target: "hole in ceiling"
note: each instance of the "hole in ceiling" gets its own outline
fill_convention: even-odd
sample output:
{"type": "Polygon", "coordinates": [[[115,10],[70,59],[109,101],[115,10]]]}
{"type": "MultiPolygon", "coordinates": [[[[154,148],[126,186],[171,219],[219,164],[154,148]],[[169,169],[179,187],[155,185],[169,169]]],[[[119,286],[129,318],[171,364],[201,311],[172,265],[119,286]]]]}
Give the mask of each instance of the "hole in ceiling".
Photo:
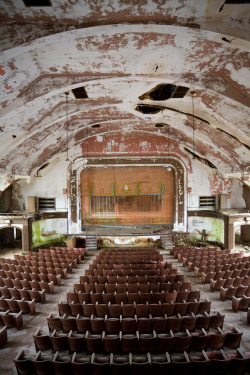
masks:
{"type": "Polygon", "coordinates": [[[206,159],[201,157],[187,148],[185,147],[184,146],[184,150],[188,153],[192,155],[193,157],[194,158],[198,160],[202,163],[209,166],[210,168],[217,169],[217,167],[210,162],[210,161],[206,159]]]}
{"type": "Polygon", "coordinates": [[[172,98],[183,98],[186,94],[189,89],[189,88],[182,86],[178,86],[170,84],[158,84],[158,85],[154,87],[154,88],[140,96],[139,97],[140,100],[149,99],[153,100],[158,101],[166,100],[172,98]]]}
{"type": "Polygon", "coordinates": [[[135,109],[136,110],[144,114],[154,114],[158,113],[163,109],[160,107],[158,107],[150,105],[137,105],[135,109]]]}
{"type": "Polygon", "coordinates": [[[224,4],[232,4],[236,5],[243,4],[250,4],[250,0],[225,0],[224,4]]]}
{"type": "Polygon", "coordinates": [[[249,150],[250,150],[250,147],[246,144],[242,142],[235,136],[220,128],[218,128],[216,129],[226,134],[237,141],[244,146],[249,150]]]}
{"type": "Polygon", "coordinates": [[[46,163],[42,165],[37,171],[37,173],[42,170],[46,168],[49,164],[50,163],[46,163]]]}
{"type": "Polygon", "coordinates": [[[84,99],[88,98],[87,92],[86,91],[84,87],[77,87],[79,88],[72,89],[72,93],[73,93],[76,99],[84,99]]]}
{"type": "Polygon", "coordinates": [[[158,123],[154,126],[157,128],[161,128],[165,126],[165,124],[163,123],[158,123]]]}
{"type": "Polygon", "coordinates": [[[50,0],[23,0],[24,3],[26,7],[51,7],[52,5],[50,0]]]}
{"type": "Polygon", "coordinates": [[[100,128],[100,124],[95,124],[90,127],[94,128],[100,128]]]}

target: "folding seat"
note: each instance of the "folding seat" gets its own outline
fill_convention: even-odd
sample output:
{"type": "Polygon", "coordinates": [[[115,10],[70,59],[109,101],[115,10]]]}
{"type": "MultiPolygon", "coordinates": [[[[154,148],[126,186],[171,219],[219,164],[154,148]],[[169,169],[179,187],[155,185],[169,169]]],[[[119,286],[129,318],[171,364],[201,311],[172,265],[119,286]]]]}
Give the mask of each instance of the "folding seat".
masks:
{"type": "Polygon", "coordinates": [[[146,375],[150,375],[151,371],[151,361],[150,354],[148,353],[146,354],[142,355],[137,354],[133,354],[131,360],[131,375],[137,375],[137,374],[142,372],[146,375]]]}
{"type": "Polygon", "coordinates": [[[206,330],[210,329],[209,328],[211,317],[212,316],[210,316],[206,313],[203,315],[197,315],[196,328],[198,330],[202,330],[202,328],[206,330]]]}
{"type": "Polygon", "coordinates": [[[114,293],[102,293],[102,303],[107,304],[112,303],[110,304],[115,304],[115,297],[114,293]]]}
{"type": "Polygon", "coordinates": [[[157,339],[156,332],[153,331],[153,333],[139,333],[139,351],[142,353],[154,352],[155,351],[157,339]]]}
{"type": "Polygon", "coordinates": [[[69,304],[74,303],[78,303],[80,302],[78,297],[79,295],[79,294],[75,292],[70,292],[69,290],[66,294],[67,301],[69,304]]]}
{"type": "Polygon", "coordinates": [[[190,355],[191,367],[191,374],[196,375],[201,375],[199,374],[206,375],[210,372],[209,371],[210,361],[206,355],[205,351],[203,349],[200,355],[198,354],[190,355]]]}
{"type": "Polygon", "coordinates": [[[121,348],[120,342],[120,338],[119,334],[107,334],[104,332],[103,331],[102,340],[103,338],[103,343],[104,351],[107,353],[116,353],[120,352],[121,348]]]}
{"type": "Polygon", "coordinates": [[[106,304],[100,304],[96,303],[95,308],[95,313],[97,317],[101,317],[103,318],[107,315],[108,315],[109,310],[108,309],[108,305],[106,304]]]}
{"type": "Polygon", "coordinates": [[[186,352],[185,352],[178,354],[174,354],[170,355],[172,367],[172,373],[175,374],[188,375],[190,371],[191,366],[191,362],[186,352]]]}
{"type": "Polygon", "coordinates": [[[0,311],[6,312],[5,311],[9,310],[9,306],[6,299],[4,297],[0,297],[0,311]]]}
{"type": "Polygon", "coordinates": [[[68,334],[66,333],[59,333],[55,330],[54,330],[51,335],[50,338],[53,351],[60,351],[60,352],[64,351],[69,350],[68,339],[68,334]]]}
{"type": "Polygon", "coordinates": [[[17,313],[11,313],[8,309],[5,313],[1,314],[1,317],[4,325],[8,328],[16,327],[17,329],[21,329],[23,325],[23,318],[22,313],[21,311],[17,313]]]}
{"type": "Polygon", "coordinates": [[[244,296],[245,295],[247,295],[247,292],[248,286],[244,285],[244,286],[242,285],[240,286],[239,286],[235,294],[235,295],[236,298],[240,298],[244,296]]]}
{"type": "Polygon", "coordinates": [[[65,332],[70,332],[71,330],[74,331],[77,329],[76,324],[76,318],[71,316],[66,316],[66,314],[64,314],[63,317],[60,318],[64,333],[65,332]]]}
{"type": "Polygon", "coordinates": [[[9,289],[11,296],[10,298],[13,298],[17,300],[22,298],[20,294],[20,293],[19,289],[13,288],[9,288],[9,289]]]}
{"type": "Polygon", "coordinates": [[[31,301],[32,299],[30,294],[30,290],[22,289],[19,290],[21,296],[21,300],[22,299],[26,301],[31,301]]]}
{"type": "Polygon", "coordinates": [[[40,351],[44,351],[51,350],[52,348],[52,344],[50,338],[51,337],[47,334],[43,334],[41,330],[39,329],[38,329],[33,336],[35,347],[37,352],[40,351]]]}
{"type": "Polygon", "coordinates": [[[54,292],[54,285],[53,281],[49,283],[50,282],[43,281],[42,281],[38,282],[38,283],[40,287],[40,290],[45,290],[46,294],[47,293],[53,294],[54,292]]]}
{"type": "Polygon", "coordinates": [[[69,352],[71,353],[78,352],[76,353],[83,352],[85,349],[85,335],[83,334],[75,333],[71,330],[68,335],[67,339],[68,339],[69,352]]]}
{"type": "Polygon", "coordinates": [[[191,345],[192,337],[187,329],[185,332],[181,332],[177,333],[174,334],[174,345],[173,350],[177,352],[179,352],[188,351],[191,345]]]}
{"type": "Polygon", "coordinates": [[[119,293],[115,292],[114,297],[115,295],[115,303],[118,304],[124,303],[124,304],[128,303],[128,298],[127,293],[119,293]]]}
{"type": "Polygon", "coordinates": [[[223,328],[223,326],[225,315],[223,315],[219,312],[215,313],[217,314],[213,314],[212,313],[211,318],[209,325],[209,328],[213,328],[216,329],[217,327],[222,328],[223,328]]]}
{"type": "Polygon", "coordinates": [[[78,293],[78,300],[80,304],[83,304],[85,301],[86,305],[87,303],[91,303],[90,296],[90,294],[86,293],[78,293]]]}
{"type": "Polygon", "coordinates": [[[182,283],[180,282],[173,282],[172,284],[171,282],[170,290],[168,291],[173,292],[176,291],[174,292],[179,292],[181,289],[182,283]]]}
{"type": "MultiPolygon", "coordinates": [[[[88,293],[95,292],[95,286],[96,285],[92,284],[85,283],[84,285],[83,283],[84,289],[85,290],[79,290],[75,292],[79,292],[77,293],[82,292],[88,293]]],[[[82,285],[81,283],[80,285],[82,285]]]]}
{"type": "Polygon", "coordinates": [[[210,290],[214,292],[215,291],[219,291],[220,289],[220,287],[224,287],[224,286],[226,279],[219,279],[217,280],[210,280],[210,290]]]}
{"type": "Polygon", "coordinates": [[[71,356],[63,354],[59,354],[59,352],[57,351],[54,356],[52,361],[51,361],[55,375],[71,375],[71,356]]]}
{"type": "Polygon", "coordinates": [[[90,318],[88,317],[78,315],[76,318],[76,322],[77,330],[78,333],[84,333],[90,330],[91,330],[90,318]]]}
{"type": "Polygon", "coordinates": [[[235,312],[238,312],[238,310],[247,311],[250,304],[250,297],[247,297],[245,296],[241,298],[232,297],[232,307],[235,312]]]}
{"type": "Polygon", "coordinates": [[[130,284],[137,284],[137,277],[135,276],[130,276],[130,274],[127,278],[127,283],[130,284]]]}
{"type": "Polygon", "coordinates": [[[138,330],[139,334],[141,333],[150,333],[152,330],[152,318],[151,316],[149,317],[144,317],[138,318],[137,316],[137,332],[138,330]]]}
{"type": "Polygon", "coordinates": [[[201,291],[196,289],[197,290],[191,290],[189,291],[188,302],[190,302],[199,301],[200,299],[200,295],[201,291]]]}
{"type": "Polygon", "coordinates": [[[34,358],[35,360],[36,355],[28,354],[26,354],[22,349],[18,354],[14,360],[14,364],[15,364],[17,371],[18,374],[23,375],[31,375],[35,374],[35,369],[33,363],[34,358]]]}
{"type": "Polygon", "coordinates": [[[60,316],[53,316],[55,315],[51,313],[47,318],[48,327],[50,332],[53,332],[54,330],[59,331],[63,330],[63,329],[61,321],[60,316]]]}
{"type": "Polygon", "coordinates": [[[176,301],[178,293],[176,292],[169,292],[165,293],[165,303],[171,303],[171,300],[174,304],[176,301]]]}
{"type": "Polygon", "coordinates": [[[185,291],[179,291],[177,295],[176,302],[181,302],[190,300],[189,299],[189,295],[191,292],[187,290],[183,290],[185,291]]]}
{"type": "Polygon", "coordinates": [[[67,315],[71,315],[71,312],[70,305],[67,301],[66,303],[61,301],[58,303],[58,307],[59,315],[62,316],[65,314],[67,315]]]}
{"type": "Polygon", "coordinates": [[[172,316],[168,317],[167,324],[167,328],[168,330],[172,330],[174,332],[180,331],[182,323],[183,318],[179,315],[177,316],[172,316]]]}
{"type": "Polygon", "coordinates": [[[83,374],[88,375],[92,375],[91,364],[91,356],[84,354],[80,354],[80,355],[75,352],[74,351],[72,358],[71,367],[72,365],[72,370],[74,375],[81,375],[83,374]]]}
{"type": "Polygon", "coordinates": [[[116,288],[116,283],[112,283],[108,284],[106,282],[105,287],[105,292],[108,293],[115,293],[117,291],[116,288]]]}
{"type": "Polygon", "coordinates": [[[19,307],[20,311],[22,311],[23,314],[27,314],[26,313],[31,315],[35,314],[36,311],[34,310],[36,309],[35,304],[35,300],[27,301],[23,299],[21,300],[17,300],[17,303],[19,307]]]}
{"type": "MultiPolygon", "coordinates": [[[[107,281],[108,284],[116,284],[117,282],[117,276],[108,276],[107,281]]],[[[112,270],[112,265],[111,268],[112,270]]]]}
{"type": "Polygon", "coordinates": [[[144,304],[148,302],[149,304],[153,302],[153,293],[151,292],[147,292],[149,293],[140,293],[140,296],[141,304],[144,304]]]}
{"type": "Polygon", "coordinates": [[[154,317],[160,317],[161,315],[161,303],[151,303],[153,304],[149,304],[149,311],[148,311],[151,316],[154,317]]]}
{"type": "Polygon", "coordinates": [[[88,330],[85,335],[85,345],[88,353],[100,353],[104,351],[103,344],[102,336],[103,335],[99,334],[90,333],[88,330]]]}
{"type": "Polygon", "coordinates": [[[162,315],[164,316],[152,317],[152,330],[153,330],[157,333],[161,333],[166,331],[167,329],[167,324],[168,320],[167,315],[162,315]]]}
{"type": "Polygon", "coordinates": [[[98,281],[99,284],[103,284],[107,283],[107,276],[102,276],[100,275],[97,277],[98,281]]]}
{"type": "Polygon", "coordinates": [[[88,283],[95,284],[95,282],[98,282],[97,279],[98,281],[98,278],[94,276],[89,276],[91,277],[81,275],[80,277],[79,275],[79,280],[80,284],[88,283]]]}
{"type": "Polygon", "coordinates": [[[176,302],[175,304],[174,311],[174,315],[176,315],[180,314],[181,316],[185,315],[187,310],[188,305],[189,304],[185,301],[181,302],[176,302]]]}
{"type": "MultiPolygon", "coordinates": [[[[94,291],[97,293],[101,293],[105,292],[106,289],[105,284],[103,284],[95,283],[94,286],[94,291]]],[[[112,285],[111,283],[110,285],[112,285]]]]}
{"type": "Polygon", "coordinates": [[[9,308],[10,312],[17,313],[20,311],[20,308],[17,302],[19,300],[16,300],[13,298],[9,299],[5,299],[8,305],[8,310],[9,308]]]}
{"type": "Polygon", "coordinates": [[[103,333],[101,332],[105,331],[105,323],[104,318],[98,317],[96,317],[92,315],[90,319],[91,329],[92,332],[97,333],[103,333]]]}
{"type": "Polygon", "coordinates": [[[14,278],[14,276],[12,279],[8,277],[4,278],[2,278],[2,279],[4,283],[5,287],[9,288],[13,288],[14,286],[13,282],[14,278]]]}
{"type": "Polygon", "coordinates": [[[14,279],[16,280],[13,280],[14,287],[19,288],[17,289],[22,289],[22,288],[24,289],[31,290],[32,288],[30,284],[30,281],[25,279],[26,280],[20,280],[14,279]]]}
{"type": "Polygon", "coordinates": [[[11,299],[12,297],[12,296],[9,289],[13,289],[14,288],[0,287],[0,292],[2,297],[7,299],[11,299]]]}
{"type": "Polygon", "coordinates": [[[246,357],[242,351],[238,348],[236,352],[232,353],[233,352],[226,352],[225,354],[228,360],[229,359],[230,360],[230,364],[228,370],[230,374],[234,375],[245,374],[245,372],[250,372],[248,371],[249,363],[250,363],[249,358],[246,357]]]}
{"type": "Polygon", "coordinates": [[[209,360],[211,361],[209,369],[209,373],[216,375],[226,374],[230,364],[230,361],[225,354],[221,348],[220,351],[206,351],[206,355],[209,360]]]}
{"type": "Polygon", "coordinates": [[[121,321],[121,328],[122,332],[127,333],[135,333],[137,329],[137,320],[136,316],[133,318],[122,318],[121,321]]]}
{"type": "Polygon", "coordinates": [[[110,304],[109,302],[108,307],[109,312],[108,315],[112,318],[119,318],[122,313],[122,305],[120,304],[110,304]]]}
{"type": "Polygon", "coordinates": [[[134,317],[135,313],[135,304],[122,304],[121,307],[121,313],[123,318],[134,317]]]}
{"type": "Polygon", "coordinates": [[[240,332],[236,327],[233,327],[231,331],[225,331],[226,335],[226,337],[224,343],[224,347],[231,348],[238,348],[240,345],[241,340],[243,333],[244,332],[240,332]]]}
{"type": "Polygon", "coordinates": [[[38,291],[36,290],[30,290],[27,292],[29,292],[31,300],[33,299],[36,301],[34,302],[45,303],[45,290],[38,291]]]}
{"type": "Polygon", "coordinates": [[[114,375],[126,375],[130,373],[130,358],[128,354],[115,354],[111,353],[110,356],[111,374],[114,375]]]}
{"type": "Polygon", "coordinates": [[[12,271],[13,273],[14,278],[17,279],[22,279],[22,275],[20,271],[12,271]]]}
{"type": "Polygon", "coordinates": [[[97,303],[101,303],[99,304],[106,303],[103,300],[103,296],[104,292],[103,294],[101,293],[95,293],[91,291],[90,294],[90,299],[91,303],[95,304],[97,303]]]}
{"type": "Polygon", "coordinates": [[[183,319],[182,322],[181,330],[183,331],[187,330],[186,329],[190,331],[194,331],[195,329],[197,318],[192,312],[192,315],[186,316],[182,316],[183,319]]]}
{"type": "Polygon", "coordinates": [[[210,311],[211,305],[211,301],[210,301],[207,299],[203,300],[205,301],[200,301],[199,303],[198,314],[204,314],[205,312],[209,313],[210,311]]]}
{"type": "MultiPolygon", "coordinates": [[[[137,318],[146,317],[148,317],[149,311],[149,305],[147,304],[136,304],[135,309],[135,313],[137,316],[137,318]]],[[[126,305],[125,305],[121,308],[124,309],[126,305]]]]}
{"type": "Polygon", "coordinates": [[[161,305],[162,309],[161,307],[161,313],[163,317],[166,313],[167,316],[171,316],[174,315],[174,311],[175,305],[173,301],[169,302],[171,303],[162,303],[161,305]]]}
{"type": "Polygon", "coordinates": [[[127,303],[130,304],[137,303],[135,304],[140,303],[141,303],[141,294],[139,293],[129,293],[128,291],[127,296],[128,299],[127,303]]]}

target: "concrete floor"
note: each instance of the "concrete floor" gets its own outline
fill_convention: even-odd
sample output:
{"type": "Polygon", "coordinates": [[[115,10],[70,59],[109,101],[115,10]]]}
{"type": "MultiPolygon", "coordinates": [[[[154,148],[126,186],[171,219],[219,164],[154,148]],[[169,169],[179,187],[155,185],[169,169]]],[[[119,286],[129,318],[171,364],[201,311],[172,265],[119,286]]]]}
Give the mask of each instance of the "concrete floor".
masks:
{"type": "MultiPolygon", "coordinates": [[[[14,328],[8,330],[8,341],[0,351],[0,375],[16,375],[17,373],[13,363],[13,360],[22,348],[27,353],[35,353],[35,348],[33,340],[33,335],[39,327],[44,332],[48,333],[48,328],[46,319],[50,313],[58,314],[58,309],[57,305],[60,300],[66,301],[66,292],[73,289],[72,284],[79,282],[79,276],[84,274],[85,269],[88,269],[88,264],[94,259],[98,252],[90,252],[81,265],[74,269],[72,274],[69,274],[67,279],[62,281],[62,286],[55,286],[55,294],[52,295],[46,294],[46,304],[36,304],[36,313],[34,316],[24,315],[24,325],[22,329],[18,331],[14,328]]],[[[164,260],[173,263],[173,268],[178,267],[180,273],[185,275],[185,279],[192,281],[192,289],[201,289],[201,300],[207,298],[212,301],[211,312],[218,311],[226,314],[224,326],[224,330],[230,330],[234,325],[243,332],[243,336],[241,344],[242,351],[250,351],[250,327],[247,323],[246,316],[246,312],[233,313],[231,306],[231,301],[222,302],[219,298],[219,292],[210,293],[209,284],[202,284],[201,281],[193,276],[193,272],[189,272],[170,254],[168,250],[163,250],[164,260]]]]}

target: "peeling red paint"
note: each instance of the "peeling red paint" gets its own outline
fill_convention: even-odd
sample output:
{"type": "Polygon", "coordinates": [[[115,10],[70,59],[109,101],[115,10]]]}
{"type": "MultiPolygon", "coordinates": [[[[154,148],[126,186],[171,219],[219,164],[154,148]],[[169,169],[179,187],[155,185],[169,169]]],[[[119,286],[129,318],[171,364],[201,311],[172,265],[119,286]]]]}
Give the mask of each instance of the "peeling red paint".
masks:
{"type": "Polygon", "coordinates": [[[224,193],[228,194],[229,199],[231,196],[233,185],[233,180],[231,179],[221,179],[223,178],[219,175],[208,175],[208,178],[210,183],[210,187],[211,195],[215,195],[217,194],[224,193]]]}
{"type": "Polygon", "coordinates": [[[4,65],[0,65],[0,75],[4,76],[3,75],[7,72],[3,69],[4,67],[4,65]]]}
{"type": "Polygon", "coordinates": [[[7,90],[9,90],[13,87],[11,85],[10,87],[7,83],[5,86],[6,91],[7,90]]]}

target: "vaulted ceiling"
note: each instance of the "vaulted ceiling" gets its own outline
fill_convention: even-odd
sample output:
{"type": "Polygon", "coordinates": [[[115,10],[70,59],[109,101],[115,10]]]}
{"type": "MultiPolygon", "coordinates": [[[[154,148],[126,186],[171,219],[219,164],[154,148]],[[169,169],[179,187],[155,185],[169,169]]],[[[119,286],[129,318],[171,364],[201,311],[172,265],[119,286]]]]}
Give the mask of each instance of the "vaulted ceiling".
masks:
{"type": "Polygon", "coordinates": [[[32,176],[55,156],[65,154],[67,149],[71,161],[83,154],[100,156],[175,153],[196,157],[210,167],[216,167],[223,175],[233,175],[250,184],[250,136],[250,102],[249,98],[250,78],[249,70],[250,62],[249,21],[250,5],[239,2],[211,0],[172,0],[168,1],[152,0],[84,0],[49,0],[50,6],[25,6],[24,0],[2,0],[0,4],[0,51],[1,106],[0,123],[0,190],[18,178],[32,176]],[[77,98],[76,88],[83,88],[80,93],[81,98],[77,98]]]}

